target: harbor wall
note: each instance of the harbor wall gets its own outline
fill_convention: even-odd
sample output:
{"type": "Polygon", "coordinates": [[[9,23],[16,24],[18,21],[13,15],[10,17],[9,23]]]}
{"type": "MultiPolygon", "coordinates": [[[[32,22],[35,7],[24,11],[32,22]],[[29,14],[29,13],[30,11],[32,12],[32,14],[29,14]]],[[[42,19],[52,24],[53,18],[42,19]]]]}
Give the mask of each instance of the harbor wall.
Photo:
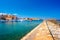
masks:
{"type": "Polygon", "coordinates": [[[60,24],[59,24],[55,21],[53,22],[49,20],[50,21],[46,20],[44,21],[35,28],[30,32],[21,39],[19,40],[60,40],[60,24]]]}

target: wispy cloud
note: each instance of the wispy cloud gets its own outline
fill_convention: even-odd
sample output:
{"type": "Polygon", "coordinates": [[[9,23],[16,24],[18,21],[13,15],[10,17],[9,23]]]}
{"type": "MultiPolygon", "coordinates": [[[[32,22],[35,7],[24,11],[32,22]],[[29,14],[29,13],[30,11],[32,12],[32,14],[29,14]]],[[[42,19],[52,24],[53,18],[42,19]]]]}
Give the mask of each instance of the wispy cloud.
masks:
{"type": "Polygon", "coordinates": [[[11,13],[13,14],[9,13],[0,13],[0,15],[4,14],[2,15],[8,15],[6,14],[11,15],[19,15],[16,13],[11,13]]]}
{"type": "Polygon", "coordinates": [[[17,13],[13,13],[12,15],[19,15],[17,13]]]}
{"type": "Polygon", "coordinates": [[[0,15],[4,14],[5,15],[8,13],[0,13],[0,15]]]}

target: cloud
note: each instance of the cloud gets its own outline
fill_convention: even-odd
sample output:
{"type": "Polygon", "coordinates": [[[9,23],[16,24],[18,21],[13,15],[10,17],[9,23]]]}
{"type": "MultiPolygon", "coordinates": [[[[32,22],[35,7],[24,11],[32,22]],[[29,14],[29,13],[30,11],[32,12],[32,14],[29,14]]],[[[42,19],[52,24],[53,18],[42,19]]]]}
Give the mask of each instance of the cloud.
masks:
{"type": "Polygon", "coordinates": [[[0,13],[1,16],[2,14],[5,15],[8,13],[0,13]]]}
{"type": "Polygon", "coordinates": [[[13,14],[9,13],[0,13],[0,15],[4,14],[2,15],[8,15],[6,14],[11,15],[19,15],[16,13],[11,13],[13,14]]]}
{"type": "Polygon", "coordinates": [[[13,15],[19,15],[15,13],[14,13],[13,15]]]}

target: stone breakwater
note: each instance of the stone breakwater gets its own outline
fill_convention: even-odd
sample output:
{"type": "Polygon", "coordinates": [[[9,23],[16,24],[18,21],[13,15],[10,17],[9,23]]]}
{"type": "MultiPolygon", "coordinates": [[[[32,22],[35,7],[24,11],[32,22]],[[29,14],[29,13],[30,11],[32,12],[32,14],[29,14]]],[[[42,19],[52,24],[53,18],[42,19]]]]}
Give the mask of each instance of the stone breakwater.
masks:
{"type": "Polygon", "coordinates": [[[44,21],[40,24],[34,29],[29,33],[26,35],[21,39],[19,40],[60,40],[60,24],[58,24],[58,23],[54,21],[55,22],[50,21],[46,20],[48,21],[44,21]]]}

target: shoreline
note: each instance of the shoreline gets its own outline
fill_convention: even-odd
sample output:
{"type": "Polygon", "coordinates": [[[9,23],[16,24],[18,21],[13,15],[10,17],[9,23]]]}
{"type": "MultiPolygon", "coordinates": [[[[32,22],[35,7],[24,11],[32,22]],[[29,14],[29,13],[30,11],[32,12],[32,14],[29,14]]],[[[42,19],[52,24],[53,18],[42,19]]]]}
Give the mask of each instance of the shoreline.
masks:
{"type": "Polygon", "coordinates": [[[21,37],[23,38],[19,40],[25,40],[29,35],[30,37],[30,33],[31,35],[38,27],[39,29],[39,26],[43,23],[40,23],[40,24],[28,33],[26,33],[28,34],[23,37],[21,37]]]}
{"type": "MultiPolygon", "coordinates": [[[[56,24],[55,20],[54,22],[47,20],[48,26],[47,26],[46,21],[44,21],[38,25],[37,27],[33,29],[33,30],[19,40],[54,40],[54,39],[56,40],[59,39],[60,40],[57,36],[59,35],[58,33],[57,35],[53,34],[54,31],[58,32],[55,29],[60,27],[58,24],[56,24]],[[52,29],[50,29],[52,25],[52,29]],[[55,22],[55,23],[54,22],[55,22]],[[58,26],[58,27],[57,27],[58,26]],[[49,27],[49,28],[48,27],[49,27]],[[44,30],[43,30],[44,29],[44,30]],[[54,31],[53,31],[54,30],[54,31]]],[[[60,30],[59,33],[60,33],[60,30]]]]}

